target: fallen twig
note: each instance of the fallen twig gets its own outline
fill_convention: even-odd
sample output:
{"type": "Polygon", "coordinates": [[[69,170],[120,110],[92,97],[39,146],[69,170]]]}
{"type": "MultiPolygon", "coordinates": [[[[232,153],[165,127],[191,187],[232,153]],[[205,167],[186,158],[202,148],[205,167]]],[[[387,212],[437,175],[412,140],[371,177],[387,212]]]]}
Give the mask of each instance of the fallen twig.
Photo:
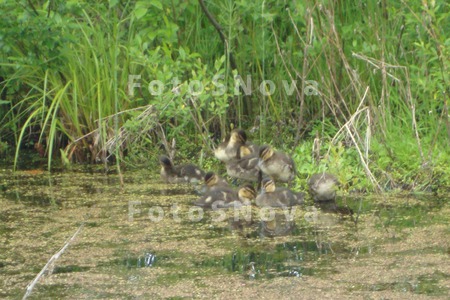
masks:
{"type": "Polygon", "coordinates": [[[84,226],[84,222],[83,222],[75,233],[56,254],[54,254],[44,267],[34,279],[27,287],[26,292],[22,299],[23,300],[27,299],[28,297],[31,293],[34,287],[39,280],[44,274],[48,269],[49,271],[49,275],[52,273],[53,267],[52,267],[55,262],[64,252],[70,244],[75,238],[84,226]]]}

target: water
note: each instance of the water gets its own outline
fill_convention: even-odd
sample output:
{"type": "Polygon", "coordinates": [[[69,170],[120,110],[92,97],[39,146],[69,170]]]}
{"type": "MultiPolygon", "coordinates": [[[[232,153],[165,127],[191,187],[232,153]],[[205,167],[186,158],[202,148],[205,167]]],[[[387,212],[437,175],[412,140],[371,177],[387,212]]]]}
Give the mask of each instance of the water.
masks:
{"type": "Polygon", "coordinates": [[[128,171],[124,174],[125,186],[121,189],[118,176],[112,172],[108,175],[93,171],[68,171],[50,174],[41,170],[21,171],[14,173],[4,168],[0,172],[0,298],[22,298],[28,285],[46,264],[49,259],[62,248],[83,223],[83,228],[47,273],[36,285],[30,299],[53,298],[163,299],[196,298],[294,298],[313,299],[326,297],[335,299],[386,298],[447,298],[450,289],[449,242],[449,199],[429,196],[349,197],[339,199],[339,206],[347,205],[353,212],[352,216],[347,209],[327,213],[312,206],[298,207],[294,212],[274,211],[274,219],[263,221],[264,213],[255,207],[241,212],[237,221],[233,212],[199,211],[190,204],[197,199],[196,190],[187,185],[164,186],[151,171],[128,171]],[[291,213],[293,220],[286,220],[285,213],[291,213]]]}

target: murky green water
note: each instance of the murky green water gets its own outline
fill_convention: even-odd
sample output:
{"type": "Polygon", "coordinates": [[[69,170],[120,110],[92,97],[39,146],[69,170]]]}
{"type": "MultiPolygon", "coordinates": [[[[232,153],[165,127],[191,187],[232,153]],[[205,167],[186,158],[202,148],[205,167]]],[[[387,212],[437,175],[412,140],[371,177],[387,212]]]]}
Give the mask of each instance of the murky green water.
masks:
{"type": "Polygon", "coordinates": [[[283,210],[274,211],[274,221],[261,221],[270,213],[254,207],[240,211],[239,221],[235,219],[235,212],[198,211],[190,204],[198,197],[192,187],[185,185],[166,186],[160,183],[158,177],[149,171],[128,171],[124,173],[125,186],[121,189],[117,175],[92,172],[69,171],[50,174],[40,171],[21,171],[13,174],[10,169],[1,169],[0,174],[0,298],[22,298],[28,285],[52,257],[82,225],[79,233],[48,272],[36,284],[30,298],[107,299],[148,299],[213,298],[230,299],[243,298],[364,299],[447,298],[450,290],[449,237],[450,204],[447,198],[438,198],[427,195],[403,197],[349,197],[339,200],[340,205],[347,204],[355,213],[350,217],[345,209],[338,213],[327,213],[310,206],[295,208],[292,221],[286,220],[283,210]]]}

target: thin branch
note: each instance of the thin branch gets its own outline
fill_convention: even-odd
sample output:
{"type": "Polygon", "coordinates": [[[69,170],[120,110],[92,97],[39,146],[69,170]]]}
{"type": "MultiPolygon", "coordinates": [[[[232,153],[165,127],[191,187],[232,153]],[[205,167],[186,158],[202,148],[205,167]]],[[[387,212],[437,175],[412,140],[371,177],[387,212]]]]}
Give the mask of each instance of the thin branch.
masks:
{"type": "Polygon", "coordinates": [[[84,226],[85,223],[83,222],[74,234],[57,253],[53,255],[44,267],[27,287],[26,292],[22,299],[23,300],[27,299],[30,295],[31,294],[34,287],[42,276],[44,275],[47,270],[49,270],[48,274],[50,275],[52,272],[54,265],[56,261],[64,252],[68,247],[75,239],[76,237],[84,226]]]}
{"type": "Polygon", "coordinates": [[[199,3],[203,11],[207,17],[208,19],[217,31],[218,32],[221,39],[225,46],[226,50],[227,50],[230,63],[232,69],[237,69],[237,65],[235,60],[234,57],[229,49],[229,44],[223,32],[223,30],[219,23],[218,23],[214,17],[209,11],[205,5],[203,0],[199,0],[199,3]]]}
{"type": "Polygon", "coordinates": [[[344,125],[336,134],[332,140],[331,144],[334,144],[336,139],[341,132],[345,130],[350,137],[359,155],[361,163],[365,170],[366,174],[372,183],[375,187],[377,192],[382,192],[382,189],[375,177],[372,173],[369,167],[368,162],[368,147],[369,149],[368,140],[370,139],[366,133],[366,140],[365,151],[366,155],[363,154],[359,146],[357,139],[360,141],[361,139],[354,125],[356,118],[362,113],[366,111],[368,112],[368,107],[362,107],[363,104],[368,94],[369,87],[367,87],[361,100],[356,111],[355,112],[344,125]],[[355,133],[352,132],[354,128],[355,133]]]}
{"type": "Polygon", "coordinates": [[[28,5],[29,5],[36,16],[39,16],[39,14],[35,7],[34,6],[31,0],[27,0],[28,5]]]}

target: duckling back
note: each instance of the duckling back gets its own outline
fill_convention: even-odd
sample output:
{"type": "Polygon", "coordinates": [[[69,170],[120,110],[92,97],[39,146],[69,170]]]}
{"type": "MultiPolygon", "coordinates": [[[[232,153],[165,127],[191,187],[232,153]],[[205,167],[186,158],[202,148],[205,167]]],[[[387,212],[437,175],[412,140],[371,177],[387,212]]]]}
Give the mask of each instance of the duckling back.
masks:
{"type": "Polygon", "coordinates": [[[267,175],[273,178],[274,180],[284,182],[288,182],[292,181],[295,177],[296,171],[295,164],[291,157],[286,154],[282,152],[276,152],[272,150],[269,146],[265,145],[260,148],[259,157],[259,167],[262,172],[267,175]]]}
{"type": "Polygon", "coordinates": [[[274,181],[266,178],[262,182],[262,188],[263,192],[256,198],[256,205],[261,207],[265,206],[274,207],[286,207],[303,204],[304,194],[291,191],[290,189],[276,187],[274,181]]]}
{"type": "Polygon", "coordinates": [[[181,165],[179,166],[174,166],[171,160],[166,156],[160,156],[159,160],[161,166],[160,175],[162,180],[168,183],[194,183],[203,180],[204,176],[204,171],[198,167],[192,164],[181,165]]]}
{"type": "Polygon", "coordinates": [[[245,185],[237,191],[234,190],[229,187],[218,187],[208,192],[193,204],[206,208],[223,208],[238,207],[248,205],[250,205],[252,200],[255,198],[256,193],[253,187],[249,185],[245,185]]]}
{"type": "Polygon", "coordinates": [[[298,193],[292,191],[288,189],[281,188],[277,188],[277,190],[273,192],[269,193],[262,193],[258,195],[255,202],[257,206],[262,207],[289,207],[298,205],[302,205],[304,202],[304,194],[300,192],[298,193]]]}
{"type": "Polygon", "coordinates": [[[197,166],[192,164],[188,164],[180,167],[180,173],[179,171],[180,177],[182,177],[183,178],[185,182],[196,183],[202,181],[204,177],[205,173],[204,171],[197,166]]]}
{"type": "Polygon", "coordinates": [[[225,208],[229,206],[229,204],[239,200],[237,192],[230,188],[224,187],[220,188],[217,188],[213,190],[208,191],[201,197],[196,201],[192,204],[205,208],[225,208]]]}
{"type": "Polygon", "coordinates": [[[227,174],[231,177],[248,181],[255,181],[259,180],[260,174],[259,163],[259,159],[256,154],[251,152],[250,148],[246,146],[241,146],[237,151],[237,157],[227,162],[226,165],[227,174]]]}

